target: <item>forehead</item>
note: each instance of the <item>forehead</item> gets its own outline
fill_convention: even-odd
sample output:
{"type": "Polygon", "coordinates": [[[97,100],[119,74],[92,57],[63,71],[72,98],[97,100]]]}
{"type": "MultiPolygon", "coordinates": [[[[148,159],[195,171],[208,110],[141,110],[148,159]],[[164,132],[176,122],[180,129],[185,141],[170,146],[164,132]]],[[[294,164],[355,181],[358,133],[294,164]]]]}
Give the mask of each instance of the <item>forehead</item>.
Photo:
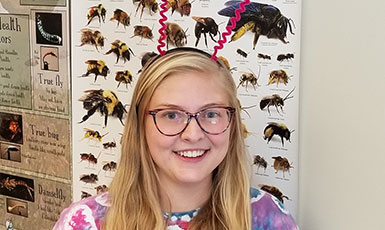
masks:
{"type": "Polygon", "coordinates": [[[225,85],[219,73],[196,72],[190,71],[192,72],[182,72],[173,74],[164,79],[156,89],[150,101],[149,107],[152,109],[155,107],[165,105],[174,105],[190,111],[191,112],[202,108],[208,105],[229,105],[229,99],[225,89],[225,85]]]}

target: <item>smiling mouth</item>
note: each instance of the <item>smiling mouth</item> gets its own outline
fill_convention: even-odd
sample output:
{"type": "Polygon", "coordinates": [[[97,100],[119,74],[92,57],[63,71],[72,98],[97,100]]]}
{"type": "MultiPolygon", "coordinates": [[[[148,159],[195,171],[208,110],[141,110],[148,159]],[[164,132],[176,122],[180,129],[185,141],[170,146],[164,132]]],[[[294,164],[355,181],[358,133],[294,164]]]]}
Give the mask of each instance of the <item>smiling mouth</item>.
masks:
{"type": "Polygon", "coordinates": [[[206,153],[208,151],[202,150],[195,150],[193,151],[182,151],[174,152],[177,154],[183,157],[191,158],[195,158],[200,157],[206,153]]]}

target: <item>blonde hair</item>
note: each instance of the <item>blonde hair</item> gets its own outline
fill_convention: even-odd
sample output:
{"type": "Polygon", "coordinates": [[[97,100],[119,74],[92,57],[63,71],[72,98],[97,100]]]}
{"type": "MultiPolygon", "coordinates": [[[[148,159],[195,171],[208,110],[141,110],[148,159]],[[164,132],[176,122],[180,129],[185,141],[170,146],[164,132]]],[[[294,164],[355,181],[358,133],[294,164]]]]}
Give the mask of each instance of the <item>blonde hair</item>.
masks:
{"type": "Polygon", "coordinates": [[[227,95],[230,106],[236,109],[230,130],[230,141],[228,151],[224,159],[214,171],[211,195],[209,199],[189,224],[189,230],[249,230],[251,226],[250,195],[249,175],[243,137],[243,131],[240,116],[240,106],[236,96],[236,86],[231,75],[224,65],[211,60],[205,55],[200,52],[183,49],[176,49],[172,52],[168,52],[163,56],[149,61],[136,84],[126,122],[123,138],[121,158],[117,172],[110,186],[109,193],[112,206],[108,208],[103,227],[104,230],[131,230],[135,229],[146,230],[166,230],[167,220],[164,216],[160,204],[159,192],[160,188],[155,165],[150,154],[145,137],[144,128],[147,107],[154,92],[164,79],[171,75],[187,71],[196,71],[206,73],[215,73],[218,77],[218,87],[222,87],[227,95]]]}

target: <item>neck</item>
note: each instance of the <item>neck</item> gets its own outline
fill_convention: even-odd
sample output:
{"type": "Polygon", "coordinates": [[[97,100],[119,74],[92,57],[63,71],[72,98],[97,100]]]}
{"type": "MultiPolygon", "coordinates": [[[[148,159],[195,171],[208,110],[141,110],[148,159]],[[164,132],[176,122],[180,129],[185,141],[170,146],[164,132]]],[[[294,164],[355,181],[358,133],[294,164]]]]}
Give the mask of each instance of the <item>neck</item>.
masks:
{"type": "Polygon", "coordinates": [[[211,194],[211,190],[212,182],[210,176],[210,180],[205,181],[205,183],[200,182],[195,184],[187,183],[189,184],[180,184],[162,183],[162,179],[161,181],[160,196],[161,200],[160,202],[162,210],[168,212],[185,212],[193,210],[202,207],[209,198],[211,194]]]}

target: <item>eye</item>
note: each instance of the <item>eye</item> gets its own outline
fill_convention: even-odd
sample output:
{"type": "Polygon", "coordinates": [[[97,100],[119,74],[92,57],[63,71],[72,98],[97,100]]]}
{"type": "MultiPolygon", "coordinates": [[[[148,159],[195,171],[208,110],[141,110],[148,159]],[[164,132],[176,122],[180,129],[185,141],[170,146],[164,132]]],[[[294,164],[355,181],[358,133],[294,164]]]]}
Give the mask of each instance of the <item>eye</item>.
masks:
{"type": "Polygon", "coordinates": [[[220,113],[218,111],[212,110],[208,110],[210,111],[206,111],[204,114],[206,119],[207,118],[209,119],[216,118],[220,117],[220,113]]]}
{"type": "Polygon", "coordinates": [[[180,111],[174,110],[166,110],[159,112],[159,118],[162,119],[171,121],[174,120],[178,120],[182,119],[183,115],[184,114],[180,111]]]}

